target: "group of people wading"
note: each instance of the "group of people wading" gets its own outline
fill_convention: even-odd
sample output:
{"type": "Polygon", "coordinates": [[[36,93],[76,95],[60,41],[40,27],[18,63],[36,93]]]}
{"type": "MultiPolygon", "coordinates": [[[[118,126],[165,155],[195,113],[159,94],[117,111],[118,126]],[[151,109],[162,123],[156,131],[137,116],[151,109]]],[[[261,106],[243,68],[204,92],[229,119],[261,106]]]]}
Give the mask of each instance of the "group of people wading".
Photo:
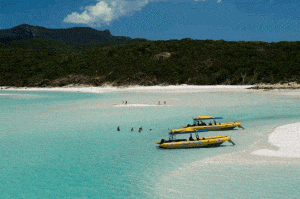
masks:
{"type": "MultiPolygon", "coordinates": [[[[141,132],[143,129],[141,126],[138,131],[141,132]]],[[[118,126],[117,129],[117,131],[120,131],[120,126],[118,126]]],[[[135,129],[131,128],[131,132],[135,131],[133,130],[135,129]]],[[[150,130],[152,130],[151,128],[150,130]]]]}

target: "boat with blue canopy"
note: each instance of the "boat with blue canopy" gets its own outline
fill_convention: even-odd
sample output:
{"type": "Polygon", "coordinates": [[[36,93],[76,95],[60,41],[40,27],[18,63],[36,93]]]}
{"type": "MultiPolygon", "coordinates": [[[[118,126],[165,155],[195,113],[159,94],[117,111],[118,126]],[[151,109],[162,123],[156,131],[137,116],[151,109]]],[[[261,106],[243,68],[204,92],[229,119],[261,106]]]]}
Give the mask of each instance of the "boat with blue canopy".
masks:
{"type": "Polygon", "coordinates": [[[188,129],[199,130],[203,130],[205,129],[210,131],[227,130],[231,130],[237,127],[245,129],[240,125],[242,125],[241,122],[230,122],[220,123],[215,120],[223,119],[222,117],[204,116],[199,116],[194,118],[193,119],[193,124],[191,125],[189,124],[180,129],[175,129],[171,130],[171,133],[184,132],[188,129]],[[205,122],[205,121],[210,121],[206,123],[205,122]]]}

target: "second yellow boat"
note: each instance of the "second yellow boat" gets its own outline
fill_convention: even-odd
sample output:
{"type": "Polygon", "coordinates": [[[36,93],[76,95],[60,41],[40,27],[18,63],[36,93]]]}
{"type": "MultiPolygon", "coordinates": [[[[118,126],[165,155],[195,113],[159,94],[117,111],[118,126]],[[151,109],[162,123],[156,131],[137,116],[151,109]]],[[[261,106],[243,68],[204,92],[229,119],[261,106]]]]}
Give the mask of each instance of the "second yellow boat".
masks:
{"type": "Polygon", "coordinates": [[[189,131],[206,130],[212,131],[225,130],[230,130],[235,128],[236,127],[243,128],[241,122],[232,122],[220,123],[215,121],[218,119],[223,119],[222,117],[204,116],[198,116],[193,119],[193,125],[189,125],[189,124],[180,129],[173,129],[172,128],[171,133],[176,133],[189,131]],[[204,121],[206,120],[210,120],[209,123],[205,123],[204,121]]]}

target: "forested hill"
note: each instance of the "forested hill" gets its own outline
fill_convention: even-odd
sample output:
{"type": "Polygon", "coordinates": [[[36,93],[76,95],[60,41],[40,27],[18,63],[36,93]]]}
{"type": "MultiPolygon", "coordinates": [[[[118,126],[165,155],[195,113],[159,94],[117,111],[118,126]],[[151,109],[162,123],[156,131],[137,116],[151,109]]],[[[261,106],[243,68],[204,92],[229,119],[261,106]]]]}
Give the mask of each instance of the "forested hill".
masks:
{"type": "Polygon", "coordinates": [[[95,48],[108,46],[120,44],[129,42],[141,42],[148,41],[145,39],[133,39],[129,37],[119,36],[112,36],[109,30],[100,31],[87,27],[78,27],[63,29],[50,29],[38,26],[34,26],[26,24],[24,24],[8,29],[4,29],[0,30],[0,42],[3,48],[14,48],[18,47],[30,49],[39,49],[37,50],[46,49],[52,50],[56,49],[64,51],[76,51],[89,48],[95,48]]]}
{"type": "MultiPolygon", "coordinates": [[[[63,51],[58,49],[52,50],[48,48],[41,50],[22,48],[0,48],[0,85],[5,86],[62,86],[70,84],[85,84],[99,86],[108,83],[116,86],[127,85],[156,85],[161,84],[168,85],[183,84],[206,85],[224,84],[231,85],[239,84],[274,83],[285,81],[300,81],[300,42],[280,42],[276,43],[258,42],[232,42],[221,40],[194,40],[188,38],[180,40],[130,42],[109,47],[101,47],[86,49],[78,51],[63,51]]],[[[60,41],[52,41],[49,46],[58,46],[60,41]]]]}

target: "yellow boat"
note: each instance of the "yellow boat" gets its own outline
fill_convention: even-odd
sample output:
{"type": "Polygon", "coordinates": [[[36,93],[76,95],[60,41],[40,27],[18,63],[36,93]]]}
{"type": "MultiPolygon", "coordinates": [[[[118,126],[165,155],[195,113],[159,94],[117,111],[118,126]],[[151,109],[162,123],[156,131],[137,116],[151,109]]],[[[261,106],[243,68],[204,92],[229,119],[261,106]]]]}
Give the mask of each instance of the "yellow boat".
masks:
{"type": "MultiPolygon", "coordinates": [[[[234,145],[236,144],[232,141],[230,136],[220,136],[202,137],[198,137],[197,133],[196,136],[196,138],[192,138],[192,134],[189,139],[173,139],[173,135],[174,137],[175,135],[170,133],[170,137],[169,140],[167,140],[161,139],[163,140],[156,142],[158,143],[160,148],[169,149],[176,149],[187,148],[206,147],[215,147],[219,146],[223,143],[227,141],[234,145]]],[[[183,132],[181,133],[178,134],[189,133],[193,133],[191,132],[183,132]]],[[[195,133],[202,131],[207,131],[205,130],[200,130],[195,133]]]]}
{"type": "Polygon", "coordinates": [[[236,122],[218,123],[215,121],[218,119],[223,119],[222,117],[204,116],[198,116],[193,119],[193,125],[189,125],[189,124],[180,129],[175,129],[171,130],[171,133],[176,133],[189,131],[193,130],[195,131],[199,130],[203,130],[205,129],[211,131],[226,130],[230,130],[236,128],[234,127],[244,128],[241,126],[241,122],[236,122]],[[206,124],[203,120],[210,120],[210,123],[206,124]]]}

